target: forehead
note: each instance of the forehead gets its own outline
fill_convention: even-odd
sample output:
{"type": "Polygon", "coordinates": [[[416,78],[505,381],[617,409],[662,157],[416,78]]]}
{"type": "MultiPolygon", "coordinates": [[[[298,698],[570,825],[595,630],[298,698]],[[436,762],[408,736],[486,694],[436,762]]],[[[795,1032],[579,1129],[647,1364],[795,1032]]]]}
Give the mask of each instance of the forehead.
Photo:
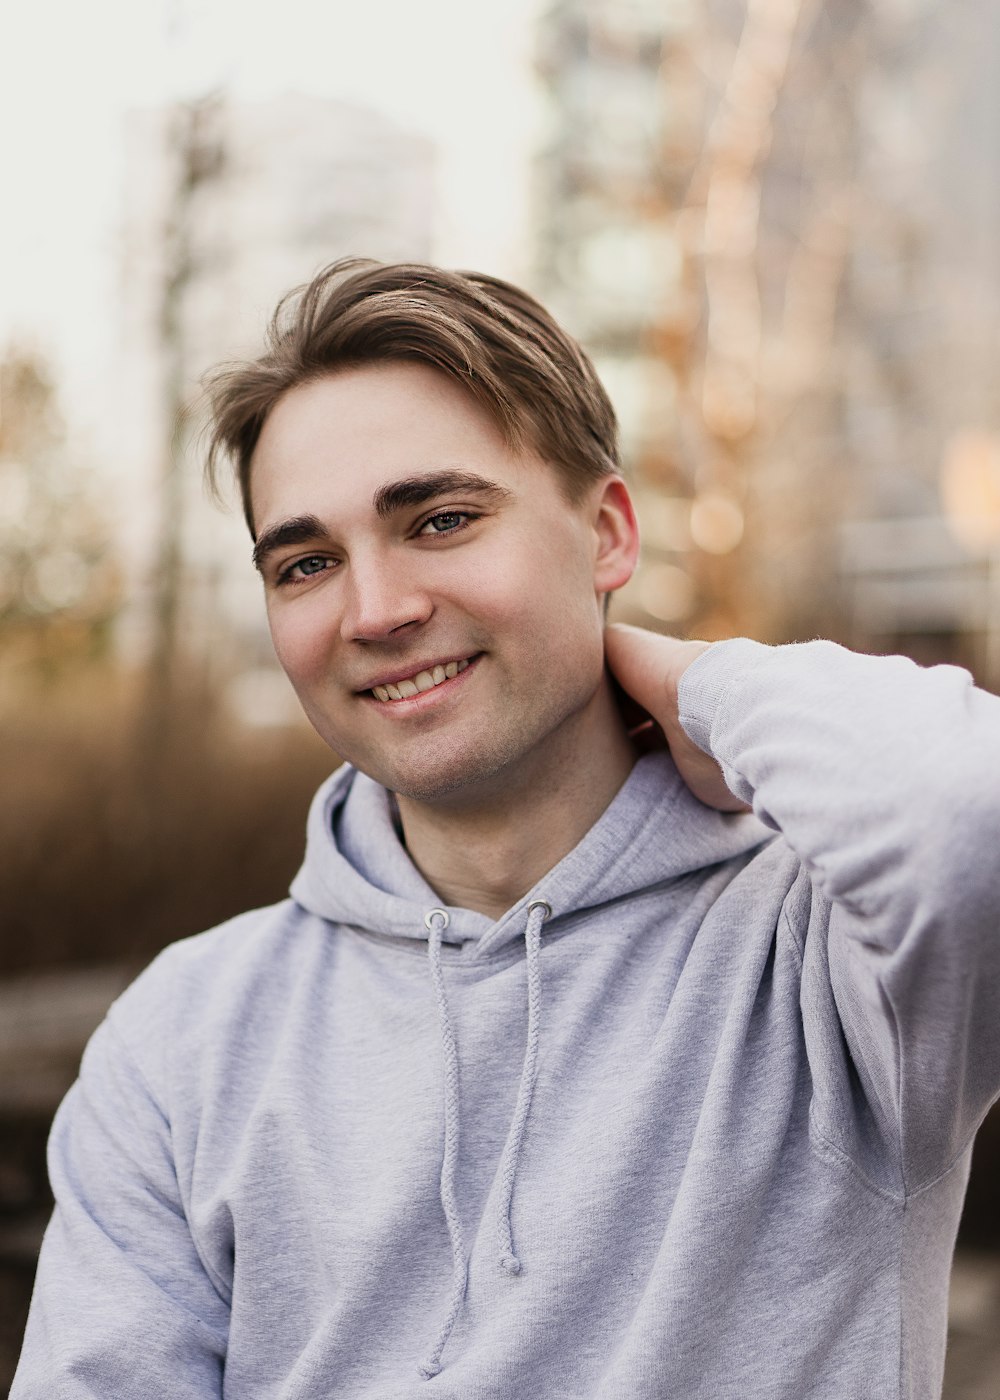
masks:
{"type": "Polygon", "coordinates": [[[451,378],[423,363],[390,362],[340,371],[289,390],[274,407],[264,425],[250,465],[250,494],[258,528],[270,518],[302,510],[371,502],[376,489],[390,481],[445,468],[478,471],[495,479],[501,474],[508,485],[527,471],[551,477],[553,471],[530,452],[511,452],[489,414],[451,378]]]}

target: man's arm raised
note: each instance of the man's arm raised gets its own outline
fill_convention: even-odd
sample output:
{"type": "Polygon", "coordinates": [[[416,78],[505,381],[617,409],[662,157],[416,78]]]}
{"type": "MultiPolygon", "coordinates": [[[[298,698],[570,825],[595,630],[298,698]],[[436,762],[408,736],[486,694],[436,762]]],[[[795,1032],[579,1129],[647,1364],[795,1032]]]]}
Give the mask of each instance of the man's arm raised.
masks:
{"type": "Polygon", "coordinates": [[[630,628],[608,628],[607,662],[623,688],[661,724],[682,777],[701,800],[722,807],[726,793],[751,805],[757,817],[780,834],[803,865],[814,894],[797,913],[784,910],[782,921],[799,944],[806,1006],[832,995],[858,1071],[895,1125],[906,1192],[918,1190],[957,1161],[1000,1086],[1000,698],[977,688],[968,672],[953,666],[920,667],[904,657],[860,655],[827,641],[770,647],[743,638],[714,643],[682,642],[630,628]]]}

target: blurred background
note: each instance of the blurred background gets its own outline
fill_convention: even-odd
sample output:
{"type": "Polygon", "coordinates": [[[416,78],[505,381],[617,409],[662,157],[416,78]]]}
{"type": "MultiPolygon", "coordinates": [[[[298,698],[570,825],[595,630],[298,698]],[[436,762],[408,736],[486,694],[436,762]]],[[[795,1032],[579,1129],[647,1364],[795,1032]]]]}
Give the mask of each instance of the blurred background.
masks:
{"type": "MultiPolygon", "coordinates": [[[[503,275],[538,294],[590,350],[618,408],[645,535],[642,568],[614,603],[618,618],[710,639],[740,633],[775,642],[827,635],[856,648],[961,664],[1000,691],[1000,128],[996,108],[1000,9],[976,0],[539,0],[260,4],[255,0],[42,0],[6,7],[0,49],[0,946],[0,1396],[10,1383],[48,1201],[44,1135],[88,1035],[113,997],[164,944],[283,894],[301,856],[307,800],[334,760],[306,726],[271,653],[239,509],[210,503],[202,489],[198,379],[218,360],[254,352],[277,297],[342,254],[436,262],[503,275]]],[[[1000,1396],[999,1122],[992,1116],[980,1135],[953,1283],[947,1400],[1000,1396]]]]}

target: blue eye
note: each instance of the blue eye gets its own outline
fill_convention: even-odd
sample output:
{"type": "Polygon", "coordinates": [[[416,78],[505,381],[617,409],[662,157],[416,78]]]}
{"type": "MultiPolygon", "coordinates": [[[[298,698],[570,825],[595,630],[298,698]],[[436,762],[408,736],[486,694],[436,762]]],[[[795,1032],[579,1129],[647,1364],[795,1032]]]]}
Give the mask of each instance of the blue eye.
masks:
{"type": "Polygon", "coordinates": [[[331,567],[333,561],[323,556],[308,556],[294,562],[283,571],[278,580],[282,583],[303,581],[331,567]]]}
{"type": "Polygon", "coordinates": [[[470,521],[476,517],[469,512],[451,512],[440,512],[428,518],[422,525],[418,533],[423,534],[436,534],[453,533],[465,527],[470,521]]]}

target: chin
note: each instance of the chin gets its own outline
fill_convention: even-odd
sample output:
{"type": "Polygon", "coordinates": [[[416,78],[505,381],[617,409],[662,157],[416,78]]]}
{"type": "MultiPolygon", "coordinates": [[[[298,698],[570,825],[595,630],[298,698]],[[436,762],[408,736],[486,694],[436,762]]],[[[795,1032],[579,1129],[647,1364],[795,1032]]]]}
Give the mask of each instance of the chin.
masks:
{"type": "Polygon", "coordinates": [[[388,765],[383,762],[367,767],[362,763],[356,765],[399,796],[417,803],[452,809],[502,803],[507,799],[519,798],[534,784],[550,780],[552,775],[547,773],[546,757],[563,750],[549,725],[538,726],[538,732],[510,727],[494,728],[487,738],[481,735],[468,742],[448,744],[440,741],[434,746],[432,763],[424,753],[414,762],[388,765]]]}
{"type": "Polygon", "coordinates": [[[512,763],[508,757],[488,756],[480,753],[473,757],[453,757],[449,759],[440,754],[432,770],[421,765],[401,767],[390,770],[378,764],[379,771],[363,770],[384,786],[405,799],[426,805],[460,806],[467,802],[479,802],[492,789],[501,790],[511,776],[512,763]]]}

